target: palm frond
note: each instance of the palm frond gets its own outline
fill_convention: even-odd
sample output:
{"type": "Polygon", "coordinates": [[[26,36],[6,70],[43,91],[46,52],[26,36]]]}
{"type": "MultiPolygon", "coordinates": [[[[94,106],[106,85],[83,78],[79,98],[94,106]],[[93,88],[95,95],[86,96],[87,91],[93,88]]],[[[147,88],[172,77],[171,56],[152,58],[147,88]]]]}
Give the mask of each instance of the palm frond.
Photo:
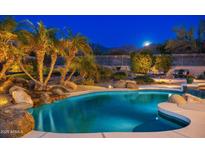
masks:
{"type": "Polygon", "coordinates": [[[32,33],[37,33],[37,28],[36,27],[30,20],[26,19],[27,20],[23,20],[19,22],[18,21],[17,30],[25,30],[32,33]]]}

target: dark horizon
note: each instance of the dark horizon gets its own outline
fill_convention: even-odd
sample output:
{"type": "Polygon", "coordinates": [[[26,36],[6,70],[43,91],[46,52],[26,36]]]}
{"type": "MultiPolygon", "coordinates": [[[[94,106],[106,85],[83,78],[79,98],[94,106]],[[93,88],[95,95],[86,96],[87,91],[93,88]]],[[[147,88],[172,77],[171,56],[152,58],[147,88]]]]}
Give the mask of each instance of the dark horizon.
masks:
{"type": "Polygon", "coordinates": [[[163,43],[168,40],[175,38],[175,33],[173,32],[173,28],[178,27],[184,27],[187,29],[194,28],[194,34],[197,39],[197,33],[200,20],[205,20],[205,16],[197,15],[198,16],[190,15],[129,15],[116,15],[118,16],[110,15],[58,15],[60,16],[52,15],[38,15],[34,16],[26,15],[14,15],[13,17],[18,21],[22,20],[27,19],[31,21],[36,24],[36,23],[42,20],[47,27],[54,27],[58,28],[63,29],[64,27],[71,28],[74,33],[80,33],[88,38],[91,43],[99,44],[106,47],[110,48],[115,47],[120,47],[129,45],[134,46],[138,48],[142,47],[144,42],[148,41],[154,44],[158,44],[163,43]]]}

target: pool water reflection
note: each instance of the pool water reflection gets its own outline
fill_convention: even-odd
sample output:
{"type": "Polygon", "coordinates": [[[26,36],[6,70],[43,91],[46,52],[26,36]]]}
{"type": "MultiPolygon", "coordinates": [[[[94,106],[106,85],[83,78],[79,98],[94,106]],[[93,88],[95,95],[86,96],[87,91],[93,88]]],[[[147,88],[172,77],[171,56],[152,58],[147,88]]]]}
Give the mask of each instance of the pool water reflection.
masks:
{"type": "Polygon", "coordinates": [[[158,115],[158,111],[157,106],[158,103],[167,101],[169,96],[176,93],[180,94],[182,93],[174,91],[144,90],[138,91],[131,91],[99,92],[77,96],[72,97],[62,100],[56,102],[52,104],[46,105],[41,106],[37,108],[31,109],[29,111],[33,116],[35,120],[35,130],[50,132],[63,133],[83,133],[106,132],[137,132],[160,131],[178,129],[184,127],[181,125],[170,121],[163,118],[158,115]]]}

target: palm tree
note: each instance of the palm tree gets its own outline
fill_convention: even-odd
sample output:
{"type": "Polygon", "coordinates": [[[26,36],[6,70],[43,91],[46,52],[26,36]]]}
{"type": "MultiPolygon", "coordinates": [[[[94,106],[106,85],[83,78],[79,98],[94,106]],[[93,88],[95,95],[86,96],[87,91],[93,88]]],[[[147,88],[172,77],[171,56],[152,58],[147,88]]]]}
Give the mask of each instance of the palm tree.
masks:
{"type": "Polygon", "coordinates": [[[32,80],[33,80],[36,84],[41,85],[43,84],[40,82],[31,75],[33,74],[29,72],[25,67],[23,62],[22,62],[25,56],[29,55],[31,53],[30,46],[31,45],[23,43],[23,38],[22,40],[23,35],[20,31],[17,35],[18,35],[18,42],[19,40],[18,47],[15,49],[17,50],[19,54],[17,55],[16,56],[16,61],[17,63],[20,67],[23,72],[32,80]]]}
{"type": "Polygon", "coordinates": [[[28,32],[23,30],[17,30],[19,25],[12,17],[7,17],[1,21],[0,22],[0,62],[3,63],[4,63],[2,69],[0,73],[0,78],[6,77],[5,76],[6,71],[10,68],[15,61],[16,61],[24,72],[33,80],[37,82],[39,82],[38,81],[34,79],[24,67],[21,61],[24,56],[30,52],[30,42],[26,41],[28,40],[28,32]]]}
{"type": "Polygon", "coordinates": [[[69,82],[71,80],[75,72],[77,72],[79,70],[80,66],[81,59],[79,57],[75,57],[71,64],[69,70],[70,68],[70,74],[67,79],[69,82]]]}
{"type": "Polygon", "coordinates": [[[16,61],[17,63],[20,67],[23,72],[32,80],[37,84],[40,85],[42,84],[36,79],[31,75],[33,74],[29,72],[25,67],[22,61],[23,61],[24,57],[25,57],[31,53],[32,51],[31,41],[32,35],[31,33],[25,30],[19,30],[15,32],[18,38],[17,39],[18,45],[16,49],[14,50],[19,51],[15,53],[20,53],[16,55],[16,61]]]}
{"type": "Polygon", "coordinates": [[[0,31],[0,62],[5,62],[2,69],[0,73],[0,79],[4,77],[6,72],[11,66],[15,61],[19,64],[20,68],[33,80],[36,82],[37,82],[28,72],[24,67],[21,61],[21,59],[25,56],[27,51],[29,51],[25,45],[21,43],[19,38],[19,34],[13,34],[9,32],[4,32],[0,31]]]}
{"type": "MultiPolygon", "coordinates": [[[[19,23],[17,23],[11,18],[7,18],[0,22],[0,62],[4,65],[0,73],[0,78],[4,77],[6,72],[12,64],[16,61],[20,67],[30,79],[34,81],[38,87],[40,89],[44,88],[48,83],[50,79],[56,63],[58,55],[65,57],[65,65],[62,71],[61,78],[61,83],[70,80],[74,73],[72,73],[70,77],[66,80],[66,75],[70,68],[72,63],[78,54],[85,55],[92,53],[92,50],[88,43],[87,39],[83,36],[78,34],[74,36],[68,37],[64,39],[60,40],[56,38],[56,29],[46,28],[42,22],[39,22],[37,28],[34,24],[27,20],[19,23]],[[27,70],[24,65],[23,61],[24,57],[28,55],[33,52],[35,53],[37,65],[37,74],[38,78],[35,78],[32,73],[27,70]],[[50,69],[48,74],[44,81],[43,75],[44,61],[46,55],[51,56],[51,60],[50,69]]],[[[75,69],[79,69],[82,74],[82,65],[75,69]]],[[[83,61],[85,65],[84,60],[81,60],[80,65],[83,61]]],[[[75,72],[75,70],[72,71],[75,72]]]]}
{"type": "Polygon", "coordinates": [[[17,24],[13,18],[9,17],[7,17],[0,21],[0,62],[3,63],[2,68],[0,72],[0,79],[4,78],[7,71],[14,62],[15,58],[14,59],[15,54],[16,54],[14,49],[15,49],[17,37],[14,33],[14,32],[16,28],[17,24]]]}
{"type": "Polygon", "coordinates": [[[52,29],[46,29],[43,23],[41,21],[39,24],[38,22],[38,27],[36,31],[36,34],[34,34],[35,44],[34,51],[36,54],[37,68],[39,80],[42,84],[44,82],[43,75],[44,60],[46,52],[47,51],[51,48],[51,42],[49,38],[49,32],[50,32],[54,29],[50,30],[52,29]]]}
{"type": "Polygon", "coordinates": [[[99,78],[98,66],[97,65],[95,61],[95,57],[92,55],[88,55],[86,56],[82,56],[81,58],[79,70],[80,74],[81,75],[83,79],[87,79],[98,80],[99,78]]]}
{"type": "Polygon", "coordinates": [[[21,34],[20,36],[24,43],[28,44],[29,46],[29,50],[35,53],[36,56],[37,68],[38,79],[36,80],[35,78],[35,81],[39,81],[37,85],[38,85],[37,88],[40,89],[44,88],[44,83],[47,84],[51,76],[57,57],[57,50],[55,46],[56,45],[54,35],[56,31],[56,29],[51,28],[47,29],[43,23],[44,22],[39,22],[37,27],[32,23],[29,21],[27,20],[21,23],[23,26],[21,27],[25,28],[26,26],[26,31],[25,29],[21,30],[21,34]],[[44,63],[45,55],[47,54],[51,54],[52,63],[51,64],[51,68],[49,72],[48,76],[45,80],[45,83],[44,80],[43,71],[44,67],[44,63]],[[30,30],[30,31],[28,30],[29,28],[30,30]]]}
{"type": "Polygon", "coordinates": [[[86,38],[84,36],[77,34],[76,36],[72,36],[71,38],[64,40],[64,48],[65,46],[66,55],[64,56],[65,60],[65,65],[61,73],[61,77],[60,82],[61,84],[65,84],[66,79],[66,75],[69,70],[70,66],[76,55],[80,52],[86,55],[86,54],[90,54],[92,51],[91,47],[90,47],[88,42],[86,38]]]}
{"type": "Polygon", "coordinates": [[[66,81],[70,81],[73,75],[76,71],[80,73],[80,77],[81,76],[83,80],[88,79],[98,80],[99,78],[98,68],[93,55],[87,55],[85,56],[75,57],[75,58],[70,66],[71,73],[67,79],[66,81]]]}
{"type": "Polygon", "coordinates": [[[49,80],[50,80],[51,76],[55,66],[58,56],[58,55],[63,56],[64,56],[65,53],[63,49],[64,49],[61,41],[60,41],[56,38],[56,34],[54,31],[52,34],[51,32],[50,38],[52,41],[52,45],[49,47],[51,47],[50,52],[47,53],[51,56],[51,61],[50,68],[49,72],[44,82],[44,85],[47,85],[49,80]]]}

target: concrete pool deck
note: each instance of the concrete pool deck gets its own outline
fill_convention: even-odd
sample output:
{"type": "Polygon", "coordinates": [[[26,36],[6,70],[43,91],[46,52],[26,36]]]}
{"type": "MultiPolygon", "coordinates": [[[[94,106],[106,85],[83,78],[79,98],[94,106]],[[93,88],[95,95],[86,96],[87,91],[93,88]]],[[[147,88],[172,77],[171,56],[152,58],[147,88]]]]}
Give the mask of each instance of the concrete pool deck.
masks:
{"type": "MultiPolygon", "coordinates": [[[[185,121],[191,121],[189,125],[180,129],[168,131],[154,132],[111,132],[91,133],[56,133],[46,132],[36,131],[34,130],[23,136],[25,138],[200,138],[205,137],[205,111],[199,111],[188,109],[184,109],[177,106],[176,104],[166,102],[164,103],[160,103],[158,106],[158,110],[163,113],[168,115],[174,117],[181,119],[185,121]]],[[[131,91],[127,89],[106,89],[104,90],[92,90],[79,92],[75,92],[69,95],[69,97],[95,92],[110,91],[124,91],[126,90],[131,91]]],[[[148,89],[158,89],[175,90],[177,89],[165,88],[160,88],[154,87],[148,89]]],[[[147,89],[147,87],[142,87],[139,89],[147,89]]]]}

